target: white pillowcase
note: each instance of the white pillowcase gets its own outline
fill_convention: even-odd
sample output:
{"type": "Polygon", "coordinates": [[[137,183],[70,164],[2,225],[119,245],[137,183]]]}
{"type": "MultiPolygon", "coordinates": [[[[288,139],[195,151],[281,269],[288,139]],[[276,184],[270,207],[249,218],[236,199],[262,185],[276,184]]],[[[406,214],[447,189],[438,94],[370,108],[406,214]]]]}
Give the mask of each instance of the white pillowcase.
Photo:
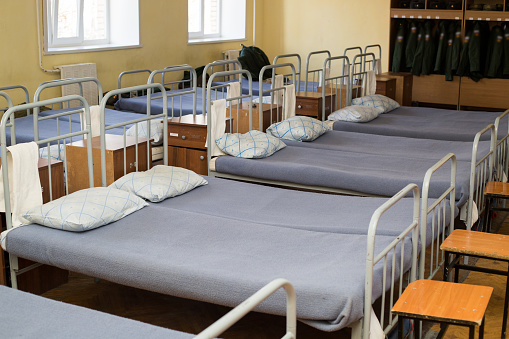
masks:
{"type": "Polygon", "coordinates": [[[76,232],[80,232],[90,230],[114,222],[148,205],[144,200],[131,193],[113,188],[109,187],[96,187],[78,191],[37,207],[31,209],[23,214],[24,218],[31,222],[57,229],[76,232]]]}
{"type": "MultiPolygon", "coordinates": [[[[60,143],[60,145],[51,145],[49,149],[50,157],[51,159],[65,161],[65,154],[66,146],[64,143],[60,143]]],[[[39,157],[42,158],[47,159],[48,157],[48,147],[43,147],[39,149],[39,157]]]]}
{"type": "Polygon", "coordinates": [[[280,122],[272,124],[267,130],[267,133],[275,137],[288,140],[303,141],[313,141],[330,129],[330,126],[323,122],[313,118],[305,116],[295,116],[280,122]]]}
{"type": "Polygon", "coordinates": [[[361,122],[368,122],[378,117],[381,113],[377,108],[369,106],[354,105],[352,106],[348,106],[342,109],[336,111],[332,113],[328,116],[328,120],[333,121],[361,122]]]}
{"type": "Polygon", "coordinates": [[[216,143],[221,150],[225,153],[232,156],[244,158],[264,158],[273,154],[286,146],[281,140],[265,133],[255,130],[253,130],[245,134],[233,133],[225,133],[221,138],[216,139],[216,143]]]}
{"type": "MultiPolygon", "coordinates": [[[[163,127],[162,119],[150,119],[150,137],[148,134],[147,121],[142,122],[138,124],[138,137],[141,138],[153,139],[152,145],[159,145],[163,143],[163,127]]],[[[126,131],[126,135],[134,137],[136,136],[136,123],[126,131]]]]}
{"type": "Polygon", "coordinates": [[[373,95],[365,96],[357,98],[352,100],[352,105],[356,105],[369,106],[378,109],[380,113],[386,113],[391,111],[399,107],[400,107],[399,103],[394,100],[382,95],[377,94],[373,95]]]}
{"type": "Polygon", "coordinates": [[[204,178],[192,171],[183,168],[170,166],[158,165],[147,171],[141,172],[132,172],[120,178],[109,186],[118,189],[133,193],[140,197],[148,200],[152,202],[160,202],[167,198],[174,197],[185,193],[199,186],[209,184],[204,178]]]}

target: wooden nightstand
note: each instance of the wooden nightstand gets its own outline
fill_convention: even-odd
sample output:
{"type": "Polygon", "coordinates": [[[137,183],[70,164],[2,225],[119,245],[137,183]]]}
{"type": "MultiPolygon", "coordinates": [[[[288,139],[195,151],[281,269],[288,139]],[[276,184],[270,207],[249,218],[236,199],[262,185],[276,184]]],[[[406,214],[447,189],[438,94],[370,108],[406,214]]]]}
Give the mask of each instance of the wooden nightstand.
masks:
{"type": "MultiPolygon", "coordinates": [[[[51,266],[43,265],[18,276],[18,289],[36,294],[41,294],[68,281],[68,271],[51,266]]],[[[65,195],[64,176],[64,169],[63,162],[52,159],[51,164],[52,192],[53,201],[65,195]]],[[[49,178],[48,159],[39,159],[39,173],[42,190],[43,203],[50,202],[49,178]]],[[[6,265],[4,251],[0,247],[0,285],[7,285],[8,266],[6,265]]],[[[20,269],[27,267],[35,263],[19,257],[18,264],[20,269]]],[[[1,212],[0,227],[1,231],[5,230],[5,214],[1,212]]]]}
{"type": "Polygon", "coordinates": [[[402,73],[386,72],[381,74],[381,76],[389,77],[396,79],[395,99],[400,105],[405,106],[411,106],[412,104],[413,75],[410,73],[402,73]]]}
{"type": "MultiPolygon", "coordinates": [[[[308,116],[322,121],[322,107],[323,103],[322,98],[322,92],[296,92],[296,115],[308,116]]],[[[335,94],[326,93],[325,98],[325,120],[335,109],[335,104],[336,98],[335,94]]]]}
{"type": "MultiPolygon", "coordinates": [[[[106,134],[106,160],[107,186],[126,174],[131,172],[136,171],[136,138],[132,137],[126,136],[126,173],[124,173],[124,136],[120,135],[112,135],[106,134]]],[[[68,172],[68,177],[69,193],[89,187],[86,144],[83,140],[66,145],[66,157],[68,172]]],[[[92,138],[93,156],[94,187],[102,187],[101,165],[100,136],[92,138]]],[[[144,171],[148,169],[147,162],[147,139],[142,138],[138,138],[138,171],[144,171]]],[[[151,145],[149,145],[150,164],[152,159],[151,145]]]]}
{"type": "MultiPolygon", "coordinates": [[[[242,103],[238,113],[236,105],[232,105],[232,108],[227,108],[226,116],[232,118],[232,133],[245,133],[249,132],[249,103],[242,103]],[[239,117],[238,130],[237,132],[237,125],[235,122],[237,117],[237,113],[239,117]],[[231,110],[231,117],[230,115],[230,109],[231,110]]],[[[282,106],[273,105],[267,104],[262,104],[263,114],[263,132],[272,124],[281,121],[283,113],[282,110],[282,106]]],[[[253,105],[252,112],[253,130],[259,130],[259,104],[257,103],[253,105]]]]}
{"type": "Polygon", "coordinates": [[[389,77],[380,75],[377,76],[376,77],[376,92],[374,93],[378,94],[383,95],[392,99],[395,100],[396,96],[396,80],[397,79],[389,77]]]}

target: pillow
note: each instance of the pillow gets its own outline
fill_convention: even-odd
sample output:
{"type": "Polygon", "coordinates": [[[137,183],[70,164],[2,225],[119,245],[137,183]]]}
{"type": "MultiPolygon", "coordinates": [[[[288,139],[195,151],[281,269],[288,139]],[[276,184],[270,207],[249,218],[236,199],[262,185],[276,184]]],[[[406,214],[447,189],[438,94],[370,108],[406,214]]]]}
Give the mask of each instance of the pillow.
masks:
{"type": "Polygon", "coordinates": [[[182,168],[162,165],[158,165],[145,172],[132,172],[120,178],[109,186],[129,192],[133,193],[140,197],[148,200],[152,202],[160,202],[167,198],[177,196],[185,193],[199,186],[209,184],[204,178],[192,171],[182,168]]]}
{"type": "Polygon", "coordinates": [[[396,108],[400,107],[399,103],[383,95],[376,94],[374,95],[365,96],[357,98],[352,100],[352,105],[358,105],[374,107],[378,109],[380,113],[386,113],[391,111],[396,108]]]}
{"type": "MultiPolygon", "coordinates": [[[[148,135],[147,121],[142,122],[138,124],[138,137],[141,138],[153,139],[152,145],[159,145],[163,143],[163,127],[162,119],[150,119],[150,138],[148,135]]],[[[135,124],[127,130],[125,135],[135,137],[136,135],[136,124],[135,124]]]]}
{"type": "Polygon", "coordinates": [[[146,202],[135,195],[124,191],[109,187],[96,187],[78,191],[68,195],[31,209],[23,214],[24,218],[31,222],[49,227],[68,231],[79,232],[90,230],[114,222],[148,205],[146,202]]]}
{"type": "Polygon", "coordinates": [[[247,158],[261,158],[268,157],[286,146],[281,140],[265,133],[255,130],[249,132],[244,134],[234,133],[225,133],[221,138],[216,139],[216,143],[221,150],[225,153],[236,157],[247,158]]]}
{"type": "Polygon", "coordinates": [[[282,138],[282,139],[300,141],[313,141],[331,128],[326,123],[310,117],[302,116],[295,116],[281,122],[272,124],[267,130],[267,133],[275,137],[282,138]]]}
{"type": "MultiPolygon", "coordinates": [[[[51,159],[65,161],[65,155],[66,145],[62,143],[59,144],[61,145],[51,145],[49,149],[50,157],[51,159]]],[[[39,149],[39,157],[42,158],[47,159],[48,157],[48,147],[43,147],[39,149]]]]}
{"type": "Polygon", "coordinates": [[[377,108],[369,106],[354,105],[352,106],[348,106],[342,109],[336,111],[332,113],[328,116],[328,120],[333,121],[361,122],[368,122],[378,117],[380,112],[377,108]]]}

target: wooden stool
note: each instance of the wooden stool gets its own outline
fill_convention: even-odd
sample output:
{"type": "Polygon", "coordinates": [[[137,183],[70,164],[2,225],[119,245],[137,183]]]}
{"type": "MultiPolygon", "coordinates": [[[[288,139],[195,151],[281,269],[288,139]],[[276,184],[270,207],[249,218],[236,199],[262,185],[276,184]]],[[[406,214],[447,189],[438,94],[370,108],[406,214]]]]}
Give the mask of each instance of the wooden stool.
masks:
{"type": "MultiPolygon", "coordinates": [[[[485,268],[462,264],[460,260],[461,255],[465,255],[475,257],[503,261],[509,263],[509,236],[503,235],[472,231],[462,230],[454,230],[441,245],[440,249],[445,251],[444,276],[444,280],[447,281],[450,271],[455,268],[454,282],[458,282],[459,269],[481,272],[505,276],[509,278],[509,269],[505,271],[485,268]],[[449,262],[450,255],[454,255],[454,258],[449,262]]],[[[509,285],[506,280],[506,287],[501,338],[505,338],[507,323],[509,296],[509,285]]]]}
{"type": "MultiPolygon", "coordinates": [[[[485,312],[493,290],[492,287],[453,283],[429,280],[419,280],[409,284],[393,307],[392,312],[399,316],[398,323],[398,338],[404,338],[403,330],[404,318],[409,318],[417,320],[413,328],[420,329],[419,322],[425,320],[441,323],[441,328],[438,338],[442,337],[446,330],[448,325],[451,324],[469,327],[469,338],[474,338],[475,327],[480,325],[479,334],[479,338],[482,339],[484,335],[485,312]]],[[[420,333],[416,329],[415,338],[420,338],[420,333]]]]}
{"type": "Polygon", "coordinates": [[[493,199],[509,199],[509,183],[490,181],[486,184],[486,186],[484,191],[484,195],[486,199],[487,212],[486,219],[486,230],[488,233],[491,229],[491,217],[492,211],[498,210],[499,211],[509,211],[509,208],[499,207],[493,207],[493,199]]]}

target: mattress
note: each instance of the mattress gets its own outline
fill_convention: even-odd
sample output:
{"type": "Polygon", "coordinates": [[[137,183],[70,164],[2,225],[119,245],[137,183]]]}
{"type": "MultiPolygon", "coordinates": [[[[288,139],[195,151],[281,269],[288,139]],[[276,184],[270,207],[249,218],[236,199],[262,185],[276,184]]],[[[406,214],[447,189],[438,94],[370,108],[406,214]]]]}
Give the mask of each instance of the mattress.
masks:
{"type": "MultiPolygon", "coordinates": [[[[473,141],[476,133],[488,125],[494,123],[496,118],[502,113],[498,112],[488,112],[458,111],[432,108],[414,107],[405,107],[403,106],[390,112],[382,114],[377,118],[367,123],[358,123],[339,121],[334,122],[334,130],[406,137],[411,138],[445,140],[460,141],[473,141]]],[[[499,128],[499,139],[503,137],[507,134],[507,128],[499,128]]],[[[491,137],[487,134],[483,136],[482,140],[487,140],[491,137]]]]}
{"type": "MultiPolygon", "coordinates": [[[[422,184],[426,171],[442,158],[430,159],[411,158],[398,155],[381,155],[317,149],[308,147],[287,146],[269,157],[261,159],[246,159],[229,156],[222,156],[216,159],[215,167],[216,172],[251,178],[345,190],[353,191],[363,194],[386,196],[392,196],[410,183],[416,183],[422,190],[422,184]]],[[[458,160],[457,165],[456,190],[456,203],[459,208],[467,201],[469,192],[470,170],[470,162],[458,160]]],[[[429,198],[438,198],[450,185],[450,168],[444,168],[438,170],[433,176],[433,180],[429,193],[429,198]]]]}
{"type": "Polygon", "coordinates": [[[2,336],[6,338],[60,338],[64,339],[73,338],[167,338],[193,338],[194,335],[159,327],[77,306],[60,302],[12,289],[4,286],[0,286],[0,324],[2,336]]]}
{"type": "MultiPolygon", "coordinates": [[[[280,226],[277,222],[249,221],[233,216],[186,210],[171,206],[186,195],[149,206],[117,222],[83,233],[66,232],[37,225],[21,226],[10,231],[6,237],[6,250],[18,256],[119,283],[161,293],[234,307],[274,278],[283,277],[291,281],[297,291],[297,317],[316,328],[328,331],[338,330],[361,318],[363,314],[363,302],[367,236],[363,234],[348,234],[280,226]]],[[[279,291],[256,309],[266,313],[284,315],[286,308],[282,291],[279,291]]],[[[383,267],[379,263],[374,270],[373,301],[382,294],[383,267]]],[[[379,253],[394,240],[394,236],[376,235],[375,254],[379,253]]],[[[257,195],[244,192],[244,210],[252,208],[248,198],[263,199],[257,195]]],[[[343,216],[350,215],[353,211],[337,208],[337,224],[343,223],[343,216]]],[[[411,251],[405,250],[403,259],[405,271],[410,266],[411,251]]],[[[409,226],[409,221],[391,220],[402,228],[409,226]]],[[[215,186],[211,179],[211,186],[196,188],[197,193],[215,186]]],[[[411,239],[406,237],[405,248],[411,247],[411,239]]],[[[400,251],[396,251],[396,263],[400,262],[400,251]]],[[[354,213],[360,215],[366,213],[359,209],[354,213]]],[[[399,274],[399,267],[394,267],[395,274],[399,274]]]]}
{"type": "MultiPolygon", "coordinates": [[[[328,150],[335,150],[359,153],[397,155],[405,155],[412,158],[435,159],[439,159],[449,153],[454,153],[459,161],[471,161],[473,141],[457,141],[426,139],[420,139],[394,136],[338,131],[332,131],[327,132],[318,138],[311,142],[303,142],[288,140],[282,140],[287,145],[299,147],[307,147],[328,150]]],[[[477,161],[490,151],[490,141],[481,141],[478,146],[477,161]]]]}
{"type": "MultiPolygon", "coordinates": [[[[139,119],[140,115],[136,113],[105,108],[105,125],[108,126],[121,123],[132,120],[139,119]]],[[[69,109],[49,110],[40,112],[39,116],[48,116],[73,110],[75,110],[78,108],[69,109]]],[[[72,114],[70,116],[72,122],[80,123],[80,114],[72,114]]],[[[60,119],[69,119],[67,115],[66,117],[60,119]]]]}

